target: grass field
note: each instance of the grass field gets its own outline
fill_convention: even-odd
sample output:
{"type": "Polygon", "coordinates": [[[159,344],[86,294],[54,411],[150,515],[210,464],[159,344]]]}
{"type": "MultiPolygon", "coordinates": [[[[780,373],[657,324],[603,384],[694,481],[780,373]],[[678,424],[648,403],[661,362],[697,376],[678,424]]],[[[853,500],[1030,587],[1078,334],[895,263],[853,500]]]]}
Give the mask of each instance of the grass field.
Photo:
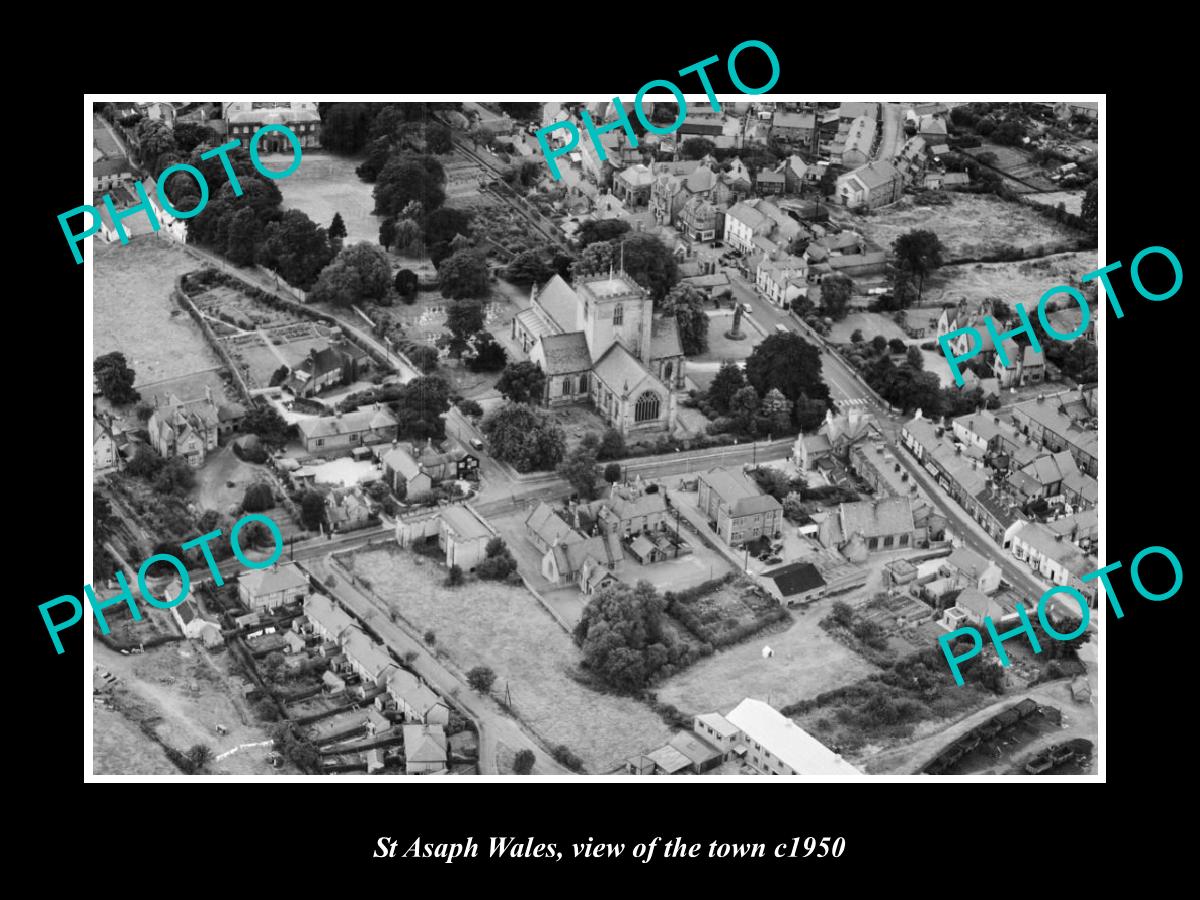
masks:
{"type": "Polygon", "coordinates": [[[777,708],[863,678],[876,669],[850,649],[832,639],[817,623],[827,614],[833,600],[821,600],[805,609],[794,611],[795,622],[786,632],[756,636],[727,650],[720,651],[657,687],[659,701],[673,704],[689,715],[716,710],[726,712],[747,696],[767,700],[777,708]],[[767,660],[762,657],[763,646],[770,646],[775,655],[767,660]]]}
{"type": "Polygon", "coordinates": [[[98,356],[113,351],[121,351],[136,373],[136,384],[160,381],[219,366],[221,361],[205,342],[198,326],[170,297],[175,277],[198,267],[197,262],[177,246],[144,236],[133,240],[129,244],[94,242],[94,354],[98,356]]]}
{"type": "Polygon", "coordinates": [[[435,631],[438,644],[458,667],[467,670],[479,664],[491,667],[497,673],[496,691],[501,694],[508,686],[517,715],[549,744],[565,744],[583,758],[590,772],[608,772],[621,765],[628,756],[663,745],[672,733],[659,717],[636,700],[596,693],[571,678],[581,656],[566,633],[524,588],[474,580],[456,588],[444,587],[444,570],[435,562],[392,548],[357,553],[353,561],[354,571],[368,579],[376,591],[417,627],[435,631]]]}
{"type": "Polygon", "coordinates": [[[97,705],[93,711],[93,768],[96,775],[180,775],[179,771],[167,758],[162,748],[143,733],[120,713],[97,705]]]}
{"type": "MultiPolygon", "coordinates": [[[[374,213],[373,185],[360,180],[354,171],[360,160],[335,156],[315,151],[305,151],[298,169],[287,178],[274,182],[283,195],[283,209],[298,209],[304,212],[319,226],[328,228],[335,213],[340,213],[347,228],[346,245],[361,241],[378,242],[380,220],[374,213]]],[[[275,169],[288,165],[291,158],[289,154],[263,155],[263,163],[275,169]]]]}
{"type": "MultiPolygon", "coordinates": [[[[1004,244],[1026,249],[1074,238],[1076,233],[1042,216],[1020,203],[1004,201],[989,195],[950,193],[951,203],[947,205],[923,205],[908,197],[895,204],[883,208],[864,218],[849,217],[854,226],[889,252],[897,238],[912,229],[925,229],[935,231],[947,249],[946,258],[976,258],[987,255],[1004,244]]],[[[836,218],[843,219],[850,214],[839,213],[836,218]]]]}

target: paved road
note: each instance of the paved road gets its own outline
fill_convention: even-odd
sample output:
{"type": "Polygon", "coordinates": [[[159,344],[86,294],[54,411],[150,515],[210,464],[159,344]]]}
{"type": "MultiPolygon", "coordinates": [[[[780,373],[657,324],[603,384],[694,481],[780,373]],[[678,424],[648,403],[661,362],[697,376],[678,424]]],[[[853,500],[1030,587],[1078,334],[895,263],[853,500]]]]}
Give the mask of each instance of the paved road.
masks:
{"type": "Polygon", "coordinates": [[[370,625],[398,659],[403,659],[407,653],[415,653],[416,657],[410,667],[427,683],[444,696],[452,698],[475,723],[480,741],[479,764],[480,774],[500,774],[497,756],[501,741],[515,752],[526,748],[533,751],[536,758],[534,774],[570,774],[552,758],[546,748],[528,734],[489,697],[482,696],[470,689],[461,673],[433,655],[420,639],[402,624],[390,621],[390,610],[377,600],[347,582],[341,570],[334,570],[327,555],[306,563],[305,569],[324,583],[332,573],[337,581],[328,589],[344,606],[370,625]]]}
{"type": "Polygon", "coordinates": [[[898,103],[882,103],[883,133],[876,154],[876,159],[890,160],[898,153],[905,139],[903,128],[903,109],[898,103]]]}

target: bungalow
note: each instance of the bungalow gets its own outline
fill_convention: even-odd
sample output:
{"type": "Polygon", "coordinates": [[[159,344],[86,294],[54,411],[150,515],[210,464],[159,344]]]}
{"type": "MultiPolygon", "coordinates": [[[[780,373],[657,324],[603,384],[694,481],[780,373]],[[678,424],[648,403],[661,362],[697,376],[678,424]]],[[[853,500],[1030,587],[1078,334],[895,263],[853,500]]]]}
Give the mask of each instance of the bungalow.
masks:
{"type": "Polygon", "coordinates": [[[716,468],[698,475],[698,506],[708,519],[711,525],[728,545],[733,546],[762,537],[778,537],[783,531],[783,508],[775,498],[760,492],[755,484],[742,473],[728,468],[716,468]]]}
{"type": "Polygon", "coordinates": [[[412,673],[404,669],[396,669],[390,676],[387,682],[387,695],[394,703],[406,722],[435,725],[444,725],[448,723],[450,710],[448,706],[437,694],[424,684],[412,673]]]}
{"type": "Polygon", "coordinates": [[[298,424],[302,443],[308,452],[319,455],[333,454],[352,450],[360,446],[393,441],[396,437],[397,421],[388,410],[377,404],[353,412],[337,414],[333,416],[303,419],[298,424]]]}
{"type": "Polygon", "coordinates": [[[826,583],[816,566],[808,562],[796,562],[763,573],[763,579],[767,588],[781,602],[790,607],[804,605],[825,596],[826,583]]]}
{"type": "Polygon", "coordinates": [[[382,461],[385,479],[397,497],[403,500],[427,493],[432,489],[432,479],[421,468],[415,459],[402,447],[396,446],[382,457],[382,461]]]}
{"type": "Polygon", "coordinates": [[[238,595],[242,603],[251,610],[270,610],[302,600],[310,593],[310,586],[307,576],[293,563],[286,563],[266,569],[247,570],[238,575],[238,595]]]}
{"type": "Polygon", "coordinates": [[[464,570],[472,571],[486,557],[486,545],[495,536],[491,529],[468,507],[461,505],[451,505],[440,510],[439,546],[445,553],[446,566],[458,565],[464,570]]]}
{"type": "Polygon", "coordinates": [[[417,775],[443,771],[446,767],[447,755],[447,741],[442,725],[405,724],[402,729],[404,741],[406,775],[417,775]]]}

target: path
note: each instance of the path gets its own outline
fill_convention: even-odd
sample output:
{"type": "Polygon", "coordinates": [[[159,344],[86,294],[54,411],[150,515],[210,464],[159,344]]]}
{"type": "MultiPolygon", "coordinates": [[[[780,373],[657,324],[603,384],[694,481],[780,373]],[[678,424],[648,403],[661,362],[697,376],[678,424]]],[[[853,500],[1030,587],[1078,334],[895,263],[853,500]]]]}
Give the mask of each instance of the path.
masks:
{"type": "Polygon", "coordinates": [[[215,757],[215,761],[219,761],[234,754],[243,749],[249,749],[257,747],[262,747],[273,746],[274,740],[268,740],[260,742],[241,744],[215,757]]]}
{"type": "Polygon", "coordinates": [[[882,103],[883,129],[883,134],[878,146],[875,159],[890,160],[898,153],[903,142],[904,132],[902,127],[903,115],[901,105],[894,103],[882,103]]]}
{"type": "Polygon", "coordinates": [[[499,774],[498,755],[501,742],[516,752],[528,748],[536,754],[535,774],[570,774],[552,758],[546,748],[529,735],[490,698],[482,696],[470,689],[462,675],[451,671],[447,664],[435,657],[417,635],[410,633],[405,625],[391,621],[390,610],[380,601],[347,582],[342,569],[334,566],[329,557],[325,556],[306,565],[309,572],[324,584],[332,573],[336,581],[328,590],[349,610],[368,623],[398,659],[403,659],[406,654],[415,653],[415,658],[409,667],[443,696],[451,698],[475,723],[479,736],[479,768],[481,774],[499,774]]]}

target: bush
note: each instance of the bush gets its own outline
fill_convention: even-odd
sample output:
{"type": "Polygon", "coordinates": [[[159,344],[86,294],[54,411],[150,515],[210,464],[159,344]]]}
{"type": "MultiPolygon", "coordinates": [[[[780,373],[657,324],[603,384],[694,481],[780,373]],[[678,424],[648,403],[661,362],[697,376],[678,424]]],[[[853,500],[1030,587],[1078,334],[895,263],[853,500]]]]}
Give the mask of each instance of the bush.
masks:
{"type": "Polygon", "coordinates": [[[553,749],[552,754],[553,758],[562,765],[572,771],[578,773],[584,772],[584,762],[565,745],[560,744],[553,749]]]}
{"type": "Polygon", "coordinates": [[[516,754],[513,763],[513,772],[520,775],[529,774],[532,770],[536,758],[534,753],[531,750],[523,749],[516,754]]]}
{"type": "Polygon", "coordinates": [[[435,644],[436,640],[436,633],[432,630],[426,630],[423,636],[423,639],[426,644],[431,645],[435,644]]]}
{"type": "Polygon", "coordinates": [[[488,694],[496,679],[495,673],[491,668],[484,666],[476,666],[467,673],[467,682],[472,689],[482,694],[488,694]]]}
{"type": "Polygon", "coordinates": [[[450,567],[448,574],[447,581],[447,586],[454,586],[461,585],[464,580],[464,574],[462,569],[459,565],[455,564],[450,567]]]}
{"type": "Polygon", "coordinates": [[[268,510],[274,507],[275,501],[271,486],[264,482],[258,482],[247,487],[242,502],[242,508],[244,512],[250,513],[268,510]]]}

